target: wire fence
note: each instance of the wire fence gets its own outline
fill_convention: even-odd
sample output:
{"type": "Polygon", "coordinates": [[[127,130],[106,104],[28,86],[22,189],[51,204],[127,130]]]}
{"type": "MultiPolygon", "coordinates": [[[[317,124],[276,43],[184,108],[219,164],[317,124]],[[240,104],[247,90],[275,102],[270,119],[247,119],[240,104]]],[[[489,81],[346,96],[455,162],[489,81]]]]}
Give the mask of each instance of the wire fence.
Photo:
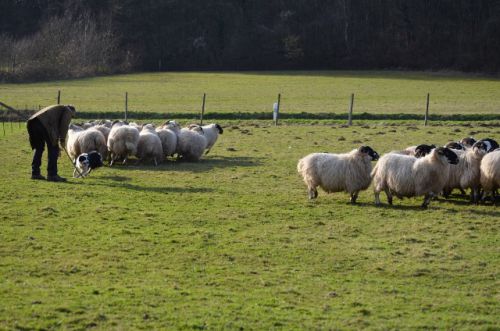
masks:
{"type": "MultiPolygon", "coordinates": [[[[431,114],[430,105],[431,94],[427,93],[426,98],[423,104],[421,113],[398,113],[384,114],[363,112],[355,113],[355,105],[356,95],[352,93],[346,105],[346,113],[320,112],[316,113],[306,112],[283,112],[280,108],[282,102],[282,93],[277,94],[276,100],[268,112],[219,112],[207,111],[207,94],[200,95],[200,110],[191,112],[166,112],[136,111],[129,109],[130,99],[128,92],[124,92],[123,111],[104,111],[98,112],[81,110],[77,108],[77,119],[86,120],[109,119],[139,120],[170,119],[188,119],[203,124],[203,119],[212,120],[270,120],[277,126],[280,119],[305,120],[321,120],[344,121],[346,125],[353,125],[353,121],[366,120],[396,120],[419,121],[426,127],[431,121],[500,121],[500,114],[431,114]]],[[[6,104],[0,100],[0,120],[2,124],[2,130],[4,137],[9,130],[13,131],[15,126],[21,127],[21,122],[27,121],[30,116],[44,107],[40,105],[27,105],[14,107],[6,104]]],[[[62,92],[58,89],[55,101],[60,105],[62,92]]]]}

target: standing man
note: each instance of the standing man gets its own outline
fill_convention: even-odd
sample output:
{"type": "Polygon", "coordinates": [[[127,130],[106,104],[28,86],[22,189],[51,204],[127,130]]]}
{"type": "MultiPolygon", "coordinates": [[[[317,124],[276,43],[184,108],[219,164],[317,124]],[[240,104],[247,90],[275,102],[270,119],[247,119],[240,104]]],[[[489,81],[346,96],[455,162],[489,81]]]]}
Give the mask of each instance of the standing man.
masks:
{"type": "Polygon", "coordinates": [[[32,172],[31,179],[38,180],[45,180],[45,177],[41,175],[40,168],[45,145],[47,145],[48,153],[47,180],[55,182],[65,182],[66,179],[58,175],[57,164],[57,160],[59,156],[59,151],[58,142],[64,147],[66,136],[71,119],[75,114],[75,108],[70,105],[59,105],[47,106],[29,118],[27,122],[27,128],[29,135],[30,144],[34,152],[32,163],[32,172]]]}

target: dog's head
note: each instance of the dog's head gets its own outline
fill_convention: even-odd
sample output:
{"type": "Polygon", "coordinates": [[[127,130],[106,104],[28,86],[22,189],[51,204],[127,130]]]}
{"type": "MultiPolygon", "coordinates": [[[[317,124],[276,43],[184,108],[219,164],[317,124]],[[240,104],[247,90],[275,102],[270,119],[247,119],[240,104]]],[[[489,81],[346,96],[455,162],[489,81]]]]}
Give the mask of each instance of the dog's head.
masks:
{"type": "Polygon", "coordinates": [[[75,171],[74,177],[79,177],[82,176],[84,177],[89,174],[92,170],[103,166],[103,162],[102,157],[97,151],[92,151],[88,153],[83,153],[78,156],[76,160],[75,167],[81,173],[77,176],[75,171]]]}

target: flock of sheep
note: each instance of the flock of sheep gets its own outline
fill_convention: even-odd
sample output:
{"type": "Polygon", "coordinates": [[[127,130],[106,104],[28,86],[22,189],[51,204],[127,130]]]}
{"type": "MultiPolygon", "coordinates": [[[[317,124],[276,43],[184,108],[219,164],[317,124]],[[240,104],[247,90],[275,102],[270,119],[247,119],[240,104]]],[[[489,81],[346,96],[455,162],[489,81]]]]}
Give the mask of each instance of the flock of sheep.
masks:
{"type": "Polygon", "coordinates": [[[315,199],[318,195],[317,189],[318,185],[327,193],[345,191],[349,193],[351,203],[355,203],[360,191],[365,190],[373,183],[376,205],[380,205],[380,192],[384,191],[387,196],[388,203],[392,205],[393,196],[400,198],[407,197],[424,196],[423,209],[428,206],[432,198],[440,194],[448,197],[453,189],[471,190],[471,202],[478,203],[482,196],[483,201],[490,195],[494,202],[496,190],[500,185],[500,149],[498,144],[495,140],[487,138],[476,141],[472,138],[465,138],[458,142],[452,142],[442,147],[437,147],[433,145],[424,145],[412,146],[402,151],[392,151],[380,157],[371,147],[364,146],[344,154],[320,153],[312,153],[299,160],[297,169],[308,188],[309,199],[315,199]],[[370,162],[379,160],[373,169],[370,162]]]}
{"type": "Polygon", "coordinates": [[[125,164],[131,155],[137,157],[138,162],[153,162],[155,166],[164,161],[167,157],[172,157],[175,153],[178,159],[189,161],[198,161],[204,153],[208,153],[217,140],[219,134],[223,133],[222,127],[216,123],[202,126],[193,123],[187,127],[183,128],[175,121],[168,121],[156,128],[153,124],[140,125],[123,121],[106,121],[90,122],[79,125],[71,124],[69,128],[66,143],[66,150],[74,162],[80,154],[95,151],[100,153],[103,158],[108,160],[111,167],[116,161],[121,161],[125,164]]]}
{"type": "MultiPolygon", "coordinates": [[[[427,207],[432,198],[440,194],[447,198],[453,189],[471,190],[471,201],[475,203],[490,196],[494,201],[496,189],[500,186],[500,148],[495,140],[487,138],[476,141],[472,138],[465,138],[458,142],[451,142],[442,147],[424,144],[410,147],[402,151],[392,151],[379,158],[379,154],[367,145],[344,154],[322,153],[312,153],[299,160],[297,168],[308,188],[309,199],[315,199],[318,195],[317,186],[328,192],[336,192],[345,191],[349,193],[351,203],[356,203],[360,191],[366,190],[373,181],[376,205],[380,204],[380,192],[384,191],[387,196],[388,203],[392,204],[393,195],[399,198],[418,196],[424,196],[423,208],[427,207]],[[379,160],[373,169],[371,162],[379,160]]],[[[80,125],[70,124],[65,148],[74,162],[80,154],[97,151],[112,165],[119,160],[125,164],[132,155],[140,162],[152,161],[156,166],[167,158],[176,155],[178,160],[197,161],[212,148],[223,129],[219,124],[200,125],[192,124],[183,128],[175,121],[168,121],[156,128],[153,124],[140,125],[122,121],[107,121],[91,122],[80,125]]]]}

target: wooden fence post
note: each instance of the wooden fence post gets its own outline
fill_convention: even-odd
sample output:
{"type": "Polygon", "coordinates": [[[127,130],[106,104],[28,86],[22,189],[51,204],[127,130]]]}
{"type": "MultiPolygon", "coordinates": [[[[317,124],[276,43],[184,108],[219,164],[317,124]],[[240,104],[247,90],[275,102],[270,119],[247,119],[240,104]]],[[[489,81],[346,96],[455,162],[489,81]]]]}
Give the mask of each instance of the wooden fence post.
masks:
{"type": "Polygon", "coordinates": [[[125,111],[124,120],[127,121],[128,115],[128,92],[125,92],[125,111]]]}
{"type": "Polygon", "coordinates": [[[62,91],[58,90],[57,100],[57,104],[60,104],[61,92],[62,91]]]}
{"type": "Polygon", "coordinates": [[[427,126],[429,113],[429,107],[430,93],[427,93],[426,109],[424,121],[424,126],[427,126]]]}
{"type": "Polygon", "coordinates": [[[202,106],[200,118],[200,125],[203,125],[203,119],[205,108],[206,97],[206,93],[203,94],[202,106]]]}
{"type": "Polygon", "coordinates": [[[348,116],[348,125],[351,126],[352,124],[352,116],[354,101],[354,93],[352,93],[351,96],[350,106],[348,116]]]}

